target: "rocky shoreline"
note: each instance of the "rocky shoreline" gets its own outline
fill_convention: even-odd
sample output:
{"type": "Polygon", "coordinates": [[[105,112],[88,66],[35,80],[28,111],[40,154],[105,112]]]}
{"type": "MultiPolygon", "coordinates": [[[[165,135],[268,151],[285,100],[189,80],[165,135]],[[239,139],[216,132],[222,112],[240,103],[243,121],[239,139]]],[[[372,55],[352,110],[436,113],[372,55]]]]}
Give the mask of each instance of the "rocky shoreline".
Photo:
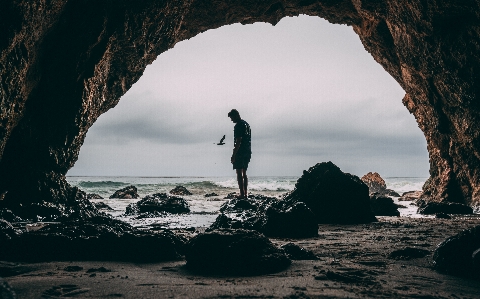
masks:
{"type": "MultiPolygon", "coordinates": [[[[317,296],[350,297],[354,294],[370,297],[400,296],[414,297],[424,293],[439,294],[430,284],[434,279],[438,285],[444,283],[439,276],[452,283],[447,285],[445,290],[454,290],[470,281],[478,282],[468,295],[480,291],[480,215],[475,215],[470,207],[458,204],[425,202],[419,194],[405,194],[405,200],[410,199],[426,214],[437,214],[436,218],[413,218],[399,217],[398,207],[388,195],[392,194],[378,174],[370,174],[361,178],[343,172],[331,162],[314,165],[299,178],[294,190],[279,198],[257,195],[242,199],[229,195],[216,220],[210,227],[170,230],[161,228],[148,230],[137,228],[99,211],[96,206],[106,209],[103,205],[84,204],[86,211],[75,212],[75,207],[66,207],[67,214],[47,214],[55,209],[30,208],[29,213],[48,212],[36,215],[35,219],[51,219],[55,222],[34,222],[38,225],[29,229],[21,225],[23,219],[3,207],[0,222],[0,261],[0,276],[8,278],[3,283],[6,293],[10,282],[15,292],[31,294],[21,298],[63,296],[87,293],[95,297],[105,290],[116,288],[115,278],[139,282],[132,289],[145,284],[141,278],[157,280],[153,285],[163,285],[159,275],[154,278],[145,277],[143,269],[160,265],[171,273],[163,275],[176,281],[193,280],[201,282],[197,286],[211,285],[212,276],[227,282],[242,277],[251,281],[250,287],[265,288],[261,296],[308,298],[317,296]],[[289,277],[295,285],[292,289],[272,290],[272,286],[280,289],[283,279],[268,280],[269,277],[289,277]],[[33,276],[38,283],[56,284],[48,288],[42,284],[43,293],[31,289],[26,283],[33,276]],[[111,276],[107,283],[102,281],[111,272],[121,272],[126,275],[111,276]],[[101,267],[87,269],[91,263],[102,263],[101,267]],[[422,273],[421,281],[410,276],[418,272],[422,273]],[[44,269],[52,274],[45,279],[44,269]],[[446,279],[446,274],[461,277],[446,279]],[[91,273],[100,268],[111,270],[91,273]],[[66,265],[52,270],[52,265],[66,265]],[[96,284],[104,285],[102,289],[96,289],[96,284]],[[134,269],[141,262],[145,267],[134,269]]],[[[148,195],[127,207],[125,214],[137,217],[156,217],[162,213],[178,214],[190,212],[188,202],[178,195],[192,195],[185,187],[177,187],[170,192],[148,195]]],[[[125,198],[139,198],[135,186],[129,186],[114,193],[125,198]]],[[[204,296],[226,296],[220,283],[208,291],[198,291],[204,296]]],[[[118,297],[135,297],[122,286],[118,297]]],[[[242,295],[243,290],[232,286],[233,298],[242,295]]],[[[161,297],[178,288],[163,286],[161,297]]],[[[439,298],[458,295],[454,293],[435,295],[439,298]]],[[[147,292],[145,298],[160,296],[147,292]]],[[[248,289],[246,295],[251,296],[252,289],[248,289]]],[[[195,293],[184,293],[186,298],[195,293]]]]}

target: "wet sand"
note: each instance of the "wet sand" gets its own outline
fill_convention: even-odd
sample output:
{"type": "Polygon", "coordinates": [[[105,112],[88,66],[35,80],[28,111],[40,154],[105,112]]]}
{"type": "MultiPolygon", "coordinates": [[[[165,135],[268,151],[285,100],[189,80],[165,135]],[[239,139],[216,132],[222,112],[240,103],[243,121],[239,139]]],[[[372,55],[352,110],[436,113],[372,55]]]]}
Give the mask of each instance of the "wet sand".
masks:
{"type": "MultiPolygon", "coordinates": [[[[303,239],[270,239],[279,245],[291,242],[313,251],[319,260],[293,261],[291,266],[282,272],[268,275],[244,277],[206,276],[196,274],[184,269],[185,261],[140,264],[117,262],[56,262],[27,264],[0,263],[1,273],[11,273],[5,279],[14,289],[18,298],[56,298],[63,297],[86,298],[404,298],[480,298],[480,281],[441,274],[433,270],[432,255],[436,245],[446,238],[463,230],[480,224],[480,218],[437,219],[394,217],[378,217],[379,222],[365,225],[319,225],[319,237],[303,239]],[[408,247],[426,250],[427,256],[409,259],[393,258],[389,254],[408,247]],[[111,272],[97,271],[101,266],[111,272]]],[[[178,231],[188,236],[195,234],[185,231],[178,231]]]]}

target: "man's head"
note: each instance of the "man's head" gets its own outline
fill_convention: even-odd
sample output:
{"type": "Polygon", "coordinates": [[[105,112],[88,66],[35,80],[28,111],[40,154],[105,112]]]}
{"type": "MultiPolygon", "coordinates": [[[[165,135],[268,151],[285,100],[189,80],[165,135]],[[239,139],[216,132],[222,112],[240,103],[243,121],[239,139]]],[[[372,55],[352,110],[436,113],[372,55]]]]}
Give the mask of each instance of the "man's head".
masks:
{"type": "Polygon", "coordinates": [[[239,113],[236,109],[232,109],[228,114],[228,116],[232,121],[232,122],[236,123],[241,120],[240,114],[239,113]]]}

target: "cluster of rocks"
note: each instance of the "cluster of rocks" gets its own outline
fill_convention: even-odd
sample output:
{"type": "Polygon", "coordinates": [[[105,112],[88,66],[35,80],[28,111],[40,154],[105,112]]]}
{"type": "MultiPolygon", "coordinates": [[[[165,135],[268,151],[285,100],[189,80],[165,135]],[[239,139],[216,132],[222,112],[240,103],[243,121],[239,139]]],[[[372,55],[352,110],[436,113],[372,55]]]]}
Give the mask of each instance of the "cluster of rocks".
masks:
{"type": "Polygon", "coordinates": [[[416,201],[416,205],[419,207],[417,213],[425,215],[446,214],[462,214],[466,215],[469,214],[473,214],[473,210],[471,207],[464,204],[449,202],[427,202],[421,199],[416,201]]]}
{"type": "Polygon", "coordinates": [[[168,192],[173,195],[185,196],[192,195],[192,194],[186,187],[182,186],[176,186],[176,187],[168,192]]]}
{"type": "Polygon", "coordinates": [[[87,220],[67,221],[49,224],[35,231],[26,231],[14,230],[12,226],[4,221],[0,221],[0,238],[2,242],[0,249],[0,260],[37,262],[44,261],[75,260],[109,260],[124,261],[147,262],[179,259],[183,253],[186,240],[170,231],[148,232],[138,230],[126,223],[107,216],[97,216],[87,220]]]}
{"type": "Polygon", "coordinates": [[[210,227],[210,230],[223,228],[256,230],[270,237],[312,237],[318,235],[318,226],[315,215],[312,212],[304,203],[296,203],[290,204],[272,197],[257,196],[253,195],[248,198],[240,199],[233,199],[223,204],[220,209],[221,213],[210,227]]]}
{"type": "Polygon", "coordinates": [[[234,198],[224,204],[220,209],[221,213],[209,229],[229,228],[234,229],[252,229],[272,237],[312,237],[318,235],[318,223],[335,223],[346,224],[365,223],[377,221],[370,208],[370,200],[367,187],[358,177],[343,172],[331,162],[317,164],[306,171],[297,182],[295,189],[281,200],[271,197],[253,195],[243,199],[234,198]]]}

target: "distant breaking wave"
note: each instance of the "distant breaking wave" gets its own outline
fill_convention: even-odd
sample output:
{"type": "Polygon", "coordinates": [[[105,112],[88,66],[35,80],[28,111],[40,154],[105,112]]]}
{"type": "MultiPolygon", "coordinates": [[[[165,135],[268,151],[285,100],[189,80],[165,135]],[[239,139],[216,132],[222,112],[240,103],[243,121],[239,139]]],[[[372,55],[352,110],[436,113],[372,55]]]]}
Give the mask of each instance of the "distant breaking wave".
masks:
{"type": "Polygon", "coordinates": [[[98,181],[94,182],[90,181],[82,181],[78,182],[77,186],[84,188],[104,188],[117,187],[121,187],[129,185],[129,183],[122,182],[106,181],[98,181]]]}

